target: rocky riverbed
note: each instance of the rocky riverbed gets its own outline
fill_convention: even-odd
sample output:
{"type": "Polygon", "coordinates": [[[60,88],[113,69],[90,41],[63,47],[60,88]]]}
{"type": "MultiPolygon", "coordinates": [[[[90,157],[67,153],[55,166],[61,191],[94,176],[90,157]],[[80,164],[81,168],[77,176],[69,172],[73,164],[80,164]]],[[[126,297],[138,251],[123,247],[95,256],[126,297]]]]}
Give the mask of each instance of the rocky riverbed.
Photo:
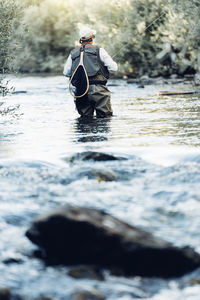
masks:
{"type": "MultiPolygon", "coordinates": [[[[191,82],[177,82],[177,84],[144,82],[142,89],[137,82],[131,84],[121,80],[110,81],[114,114],[114,118],[83,120],[79,119],[72,100],[66,89],[66,79],[58,76],[44,77],[24,77],[10,77],[10,84],[15,86],[15,93],[1,101],[0,182],[0,232],[1,236],[0,251],[0,299],[66,299],[73,300],[92,299],[123,300],[142,299],[157,300],[178,299],[198,300],[200,291],[198,259],[200,251],[199,241],[200,211],[199,203],[200,157],[199,108],[200,98],[199,94],[183,95],[154,96],[161,91],[198,91],[198,87],[191,82]],[[99,225],[108,236],[113,224],[119,235],[123,227],[125,232],[121,241],[115,236],[111,243],[102,234],[97,248],[92,249],[94,243],[86,239],[85,227],[80,229],[82,233],[81,240],[70,230],[70,239],[74,239],[78,251],[84,259],[80,261],[64,260],[58,261],[58,257],[44,246],[39,231],[34,228],[34,221],[57,212],[64,214],[66,207],[83,208],[85,215],[79,212],[82,217],[97,223],[98,216],[104,216],[99,225]],[[183,272],[179,273],[176,258],[171,265],[167,263],[167,258],[159,260],[159,274],[153,266],[157,260],[155,255],[149,267],[144,257],[133,264],[123,263],[119,249],[127,257],[127,250],[131,258],[136,244],[131,244],[134,228],[141,237],[142,244],[152,249],[152,240],[158,249],[162,245],[196,262],[194,266],[183,272]],[[142,273],[140,266],[145,267],[155,273],[142,273]],[[168,266],[175,273],[166,275],[165,271],[168,266]],[[99,253],[92,257],[93,250],[99,253]],[[106,248],[101,248],[99,244],[104,244],[106,248]],[[128,267],[129,272],[121,267],[128,267]],[[37,244],[32,243],[29,238],[37,244]]],[[[45,238],[49,235],[52,246],[57,245],[58,233],[53,226],[45,238]]],[[[69,250],[65,243],[55,250],[69,250]]]]}

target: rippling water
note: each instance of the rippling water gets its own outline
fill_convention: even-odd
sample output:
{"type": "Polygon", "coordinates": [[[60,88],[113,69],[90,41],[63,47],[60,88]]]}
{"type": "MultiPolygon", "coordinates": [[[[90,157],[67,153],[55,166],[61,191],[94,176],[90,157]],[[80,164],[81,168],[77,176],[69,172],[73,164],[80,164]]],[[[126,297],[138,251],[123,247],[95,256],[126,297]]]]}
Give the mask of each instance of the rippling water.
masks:
{"type": "Polygon", "coordinates": [[[192,86],[147,86],[142,89],[119,80],[111,81],[112,103],[115,116],[110,119],[95,119],[88,121],[79,119],[72,99],[66,89],[66,78],[53,77],[27,77],[11,78],[11,84],[19,91],[27,93],[17,93],[7,97],[6,101],[0,107],[1,114],[0,149],[0,234],[1,238],[0,249],[0,287],[9,287],[17,293],[24,295],[26,299],[35,299],[39,294],[52,295],[57,299],[70,299],[70,294],[79,287],[87,288],[96,287],[110,300],[129,300],[138,298],[155,300],[180,299],[199,300],[200,286],[192,283],[200,277],[200,269],[179,279],[168,280],[152,279],[135,277],[130,279],[116,277],[105,274],[107,280],[103,282],[84,280],[76,280],[68,276],[66,267],[45,267],[41,261],[31,256],[34,246],[25,238],[24,233],[32,221],[37,215],[47,211],[58,205],[67,203],[100,208],[121,219],[150,231],[155,235],[180,246],[189,245],[200,253],[199,235],[200,221],[200,130],[200,95],[176,96],[154,96],[159,90],[191,90],[192,86]],[[89,161],[69,163],[68,157],[82,151],[100,151],[126,157],[124,161],[95,162],[89,161]],[[90,170],[112,170],[117,178],[114,182],[104,182],[87,176],[90,170]]]}

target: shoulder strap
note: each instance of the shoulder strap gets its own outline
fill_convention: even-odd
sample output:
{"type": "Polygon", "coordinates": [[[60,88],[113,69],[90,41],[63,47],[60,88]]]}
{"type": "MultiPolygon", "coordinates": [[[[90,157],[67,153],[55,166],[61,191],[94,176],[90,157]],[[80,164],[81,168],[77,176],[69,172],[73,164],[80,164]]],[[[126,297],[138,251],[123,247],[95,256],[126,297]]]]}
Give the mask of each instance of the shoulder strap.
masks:
{"type": "Polygon", "coordinates": [[[100,56],[100,46],[96,46],[97,50],[97,57],[99,61],[101,61],[100,56]]]}

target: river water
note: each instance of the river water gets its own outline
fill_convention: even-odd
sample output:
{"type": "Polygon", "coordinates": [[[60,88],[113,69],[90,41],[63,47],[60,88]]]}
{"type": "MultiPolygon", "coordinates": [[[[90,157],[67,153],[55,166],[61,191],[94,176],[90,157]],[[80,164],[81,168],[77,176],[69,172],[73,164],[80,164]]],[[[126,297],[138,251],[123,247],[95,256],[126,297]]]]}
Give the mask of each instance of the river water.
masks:
{"type": "Polygon", "coordinates": [[[110,275],[105,272],[105,281],[82,279],[74,279],[68,275],[68,268],[61,266],[45,266],[41,260],[32,257],[32,252],[37,248],[23,235],[36,216],[66,203],[103,209],[114,216],[140,227],[178,246],[189,245],[200,253],[200,130],[200,96],[196,94],[185,96],[154,96],[158,91],[165,90],[185,91],[193,89],[191,85],[159,86],[146,86],[142,89],[133,84],[129,85],[123,80],[110,81],[110,86],[114,116],[110,119],[94,119],[86,122],[78,118],[78,114],[75,110],[73,100],[66,88],[66,78],[61,76],[33,77],[10,77],[10,85],[15,86],[16,93],[7,97],[0,107],[1,114],[0,153],[0,288],[8,287],[15,293],[23,295],[25,299],[37,299],[42,295],[50,295],[54,299],[71,299],[71,294],[78,289],[96,288],[109,300],[149,299],[154,300],[182,299],[199,300],[200,286],[194,282],[200,279],[200,269],[183,277],[167,280],[135,277],[127,279],[110,275]],[[127,160],[102,162],[80,161],[68,162],[71,156],[84,151],[99,151],[127,158],[127,160]],[[92,170],[104,170],[114,172],[116,180],[108,183],[86,175],[92,170]]]}

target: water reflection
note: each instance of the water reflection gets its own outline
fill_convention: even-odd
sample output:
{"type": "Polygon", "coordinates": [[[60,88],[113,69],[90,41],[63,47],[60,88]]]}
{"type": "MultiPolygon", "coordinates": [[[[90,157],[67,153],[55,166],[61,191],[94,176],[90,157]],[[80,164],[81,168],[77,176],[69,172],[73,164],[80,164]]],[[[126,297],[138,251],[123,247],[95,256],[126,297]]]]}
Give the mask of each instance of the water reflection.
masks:
{"type": "Polygon", "coordinates": [[[110,128],[110,124],[111,118],[96,118],[92,117],[94,118],[80,118],[76,119],[74,126],[75,130],[75,136],[76,142],[90,142],[107,141],[109,136],[110,128]]]}

